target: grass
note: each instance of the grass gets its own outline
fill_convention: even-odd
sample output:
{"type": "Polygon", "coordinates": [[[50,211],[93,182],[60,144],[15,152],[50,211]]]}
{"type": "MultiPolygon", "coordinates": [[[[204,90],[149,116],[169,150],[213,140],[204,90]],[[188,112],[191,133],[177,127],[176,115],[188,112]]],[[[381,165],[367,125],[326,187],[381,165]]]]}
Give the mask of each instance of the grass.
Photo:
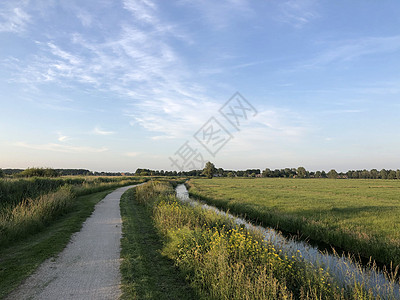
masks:
{"type": "Polygon", "coordinates": [[[92,193],[96,189],[98,191],[114,187],[121,185],[126,185],[130,182],[134,182],[142,179],[135,177],[98,177],[90,176],[88,177],[72,176],[56,178],[45,178],[37,177],[21,179],[0,179],[0,210],[5,207],[15,206],[16,205],[28,198],[33,199],[40,197],[42,195],[55,191],[62,186],[68,185],[72,187],[75,193],[79,195],[92,193]]]}
{"type": "Polygon", "coordinates": [[[400,182],[387,180],[369,180],[287,179],[262,178],[258,179],[239,179],[215,178],[213,179],[191,179],[190,184],[190,194],[216,206],[240,215],[245,215],[248,219],[288,232],[301,235],[312,240],[325,243],[368,258],[371,257],[377,261],[389,265],[392,261],[394,265],[400,265],[400,224],[398,216],[400,215],[400,182]]]}
{"type": "Polygon", "coordinates": [[[120,204],[123,223],[123,237],[121,241],[121,252],[122,264],[121,266],[123,299],[197,299],[195,293],[185,281],[183,277],[175,267],[172,261],[161,255],[162,244],[153,223],[151,216],[151,210],[147,207],[137,202],[135,189],[130,189],[122,196],[120,204]]]}
{"type": "MultiPolygon", "coordinates": [[[[136,188],[135,199],[138,204],[151,209],[155,227],[162,240],[161,253],[173,261],[197,293],[199,299],[374,299],[370,291],[357,283],[340,289],[338,284],[328,271],[304,261],[300,255],[290,257],[282,251],[263,239],[262,234],[255,230],[249,231],[243,227],[237,225],[230,219],[213,211],[187,205],[176,200],[173,189],[166,183],[152,183],[136,188]]],[[[134,253],[145,267],[138,268],[146,270],[152,264],[151,260],[142,259],[143,255],[131,250],[126,253],[134,253]]],[[[128,231],[139,233],[138,229],[133,228],[128,231]]],[[[132,274],[133,279],[139,277],[132,274]]],[[[160,298],[165,297],[160,293],[160,298]]]]}
{"type": "MultiPolygon", "coordinates": [[[[97,179],[71,186],[66,184],[60,187],[57,191],[42,195],[35,199],[28,198],[20,200],[14,204],[9,204],[0,208],[0,248],[6,247],[14,242],[22,239],[32,234],[39,232],[49,225],[60,216],[69,212],[73,207],[73,203],[76,196],[80,196],[102,191],[109,189],[140,182],[137,180],[99,180],[100,178],[95,178],[97,179]]],[[[37,190],[36,185],[31,190],[37,190]]],[[[44,187],[44,191],[48,190],[44,187]]],[[[17,186],[19,185],[17,180],[17,186]]]]}
{"type": "Polygon", "coordinates": [[[68,179],[56,178],[30,178],[28,179],[0,179],[0,208],[5,207],[13,206],[28,198],[32,198],[33,199],[45,194],[56,191],[60,187],[67,184],[72,185],[81,185],[86,180],[83,178],[72,178],[68,179]]]}
{"type": "Polygon", "coordinates": [[[0,249],[0,298],[4,297],[21,283],[21,281],[31,274],[43,261],[59,253],[68,243],[72,234],[80,230],[82,224],[91,214],[96,204],[113,190],[109,190],[79,197],[74,201],[72,209],[69,213],[62,216],[40,232],[36,234],[31,235],[23,240],[15,243],[9,247],[0,249]]]}

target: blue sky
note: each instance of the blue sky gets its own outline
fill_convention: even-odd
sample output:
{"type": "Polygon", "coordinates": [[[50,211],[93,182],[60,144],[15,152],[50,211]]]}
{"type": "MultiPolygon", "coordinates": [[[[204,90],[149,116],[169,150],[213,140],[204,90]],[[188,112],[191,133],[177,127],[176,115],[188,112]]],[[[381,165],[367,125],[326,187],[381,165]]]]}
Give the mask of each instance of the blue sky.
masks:
{"type": "Polygon", "coordinates": [[[170,160],[186,141],[206,159],[225,169],[304,167],[311,170],[328,169],[400,168],[400,113],[400,1],[261,1],[231,0],[212,1],[92,0],[83,1],[2,0],[0,4],[0,168],[23,168],[37,166],[60,168],[85,168],[101,171],[133,171],[137,168],[174,169],[170,160]],[[192,136],[213,116],[219,120],[233,138],[213,157],[192,136]],[[243,121],[239,131],[230,126],[217,110],[238,90],[258,112],[243,121]]]}

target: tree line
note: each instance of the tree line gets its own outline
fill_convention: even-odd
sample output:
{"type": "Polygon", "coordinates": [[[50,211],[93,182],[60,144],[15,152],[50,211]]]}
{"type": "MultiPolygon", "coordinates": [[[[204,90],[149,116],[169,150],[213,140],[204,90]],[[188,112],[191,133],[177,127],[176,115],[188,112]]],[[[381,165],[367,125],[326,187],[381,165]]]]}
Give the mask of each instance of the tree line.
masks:
{"type": "Polygon", "coordinates": [[[281,178],[320,178],[343,179],[400,179],[400,170],[388,170],[384,169],[380,170],[375,169],[369,170],[350,170],[346,172],[338,172],[334,169],[327,172],[323,170],[313,171],[306,170],[304,167],[293,168],[275,169],[266,168],[262,171],[259,169],[233,170],[226,170],[222,168],[216,168],[214,164],[210,162],[208,162],[203,170],[179,171],[169,171],[145,169],[137,169],[135,173],[136,176],[195,176],[218,177],[258,177],[281,178]]]}
{"type": "Polygon", "coordinates": [[[95,172],[84,169],[62,169],[40,168],[29,168],[24,170],[20,169],[0,169],[0,178],[5,176],[20,177],[53,177],[73,175],[88,176],[194,176],[196,177],[205,176],[210,178],[215,177],[257,177],[280,178],[320,178],[343,179],[400,179],[400,169],[394,170],[390,169],[352,170],[345,172],[338,172],[333,169],[327,172],[323,170],[319,171],[309,171],[302,167],[295,168],[273,169],[267,168],[262,171],[259,169],[233,170],[226,170],[222,168],[216,168],[213,163],[208,162],[203,170],[177,171],[173,171],[155,170],[139,168],[133,173],[127,172],[95,172]]]}
{"type": "Polygon", "coordinates": [[[63,169],[41,168],[30,168],[26,169],[0,169],[0,178],[5,176],[18,178],[21,177],[49,177],[70,176],[133,176],[135,173],[125,172],[102,172],[92,171],[85,169],[63,169]]]}

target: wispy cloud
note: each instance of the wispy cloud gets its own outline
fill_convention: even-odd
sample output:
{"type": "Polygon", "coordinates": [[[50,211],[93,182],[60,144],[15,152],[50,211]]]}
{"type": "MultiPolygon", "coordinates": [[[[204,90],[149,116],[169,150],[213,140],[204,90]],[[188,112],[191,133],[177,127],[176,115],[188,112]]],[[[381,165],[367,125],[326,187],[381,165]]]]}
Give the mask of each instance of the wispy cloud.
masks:
{"type": "Polygon", "coordinates": [[[155,4],[155,3],[152,2],[147,0],[124,0],[123,3],[124,8],[131,12],[137,20],[143,21],[150,24],[154,26],[158,24],[158,20],[154,17],[154,12],[157,8],[155,4]]]}
{"type": "Polygon", "coordinates": [[[82,9],[78,9],[76,14],[77,18],[81,21],[81,24],[86,27],[90,27],[93,23],[93,19],[92,15],[88,12],[82,9]]]}
{"type": "Polygon", "coordinates": [[[116,133],[112,131],[107,131],[102,129],[98,127],[95,127],[93,131],[94,134],[99,135],[112,135],[116,133]]]}
{"type": "Polygon", "coordinates": [[[12,32],[16,33],[25,31],[27,26],[31,20],[31,16],[25,11],[24,6],[24,2],[20,1],[15,1],[11,3],[7,2],[3,2],[3,7],[0,3],[0,32],[12,32]]]}
{"type": "Polygon", "coordinates": [[[223,0],[217,1],[209,0],[195,1],[191,1],[188,0],[179,2],[184,5],[190,6],[194,6],[200,13],[203,19],[205,24],[207,24],[213,28],[218,30],[229,29],[231,24],[236,22],[241,19],[249,19],[254,16],[254,12],[251,6],[251,1],[245,0],[223,0]]]}
{"type": "Polygon", "coordinates": [[[327,110],[322,112],[322,113],[331,114],[349,114],[360,113],[364,112],[364,110],[356,109],[342,109],[338,110],[327,110]]]}
{"type": "MultiPolygon", "coordinates": [[[[19,61],[17,71],[22,82],[37,85],[51,83],[63,85],[70,81],[81,83],[99,90],[114,93],[117,99],[124,99],[127,104],[123,113],[130,118],[133,126],[139,126],[153,133],[151,138],[156,140],[188,137],[198,130],[219,108],[231,95],[224,95],[224,99],[216,99],[201,85],[197,84],[195,78],[198,74],[187,66],[185,56],[176,46],[176,41],[179,40],[190,45],[191,41],[185,39],[184,30],[172,22],[165,19],[157,5],[149,0],[123,0],[123,8],[133,16],[128,20],[121,20],[118,32],[99,41],[90,39],[82,33],[72,33],[61,41],[54,39],[38,43],[41,54],[36,55],[24,66],[19,61]]],[[[221,16],[225,16],[227,7],[231,7],[235,11],[230,15],[233,19],[237,14],[252,15],[249,1],[226,0],[221,2],[205,1],[202,5],[205,14],[211,14],[214,8],[221,16]]],[[[92,133],[100,135],[109,135],[114,133],[97,127],[92,133]]],[[[245,68],[260,62],[251,62],[246,64],[239,64],[232,68],[245,68]]],[[[184,5],[197,5],[185,2],[184,5]]]]}
{"type": "MultiPolygon", "coordinates": [[[[209,118],[211,112],[218,110],[214,99],[208,97],[204,88],[194,82],[195,73],[186,66],[185,59],[175,46],[176,39],[190,44],[191,40],[185,38],[184,30],[169,21],[164,20],[156,4],[148,0],[125,0],[122,7],[133,16],[129,19],[121,20],[118,33],[99,41],[89,39],[82,33],[73,32],[61,41],[56,38],[37,42],[38,53],[25,61],[10,61],[8,68],[14,69],[15,79],[27,85],[37,86],[39,90],[41,84],[53,83],[62,86],[75,83],[81,83],[98,90],[111,92],[128,102],[124,112],[133,122],[154,133],[154,138],[171,138],[191,134],[209,118]]],[[[113,134],[97,127],[93,132],[102,135],[113,134]]]]}
{"type": "Polygon", "coordinates": [[[124,154],[125,156],[132,157],[136,157],[140,155],[142,153],[138,152],[128,152],[124,154]]]}
{"type": "Polygon", "coordinates": [[[347,40],[321,43],[322,45],[326,45],[325,50],[320,51],[315,58],[304,64],[303,67],[313,67],[324,66],[333,63],[346,62],[353,61],[363,56],[370,55],[395,52],[400,50],[400,34],[395,36],[379,37],[367,37],[351,40],[347,40]]]}
{"type": "Polygon", "coordinates": [[[287,23],[297,28],[300,28],[309,23],[313,20],[319,17],[319,15],[317,12],[317,1],[313,0],[290,0],[288,1],[284,1],[280,3],[279,8],[279,12],[275,19],[283,23],[287,23]]]}
{"type": "Polygon", "coordinates": [[[35,150],[48,151],[58,152],[73,153],[99,153],[103,152],[108,151],[108,149],[104,147],[100,148],[89,147],[85,146],[74,146],[62,144],[53,143],[43,144],[31,144],[23,142],[18,142],[14,145],[21,147],[35,150]]]}
{"type": "Polygon", "coordinates": [[[67,136],[60,133],[58,133],[58,138],[56,139],[60,142],[65,142],[71,139],[71,138],[67,136]]]}

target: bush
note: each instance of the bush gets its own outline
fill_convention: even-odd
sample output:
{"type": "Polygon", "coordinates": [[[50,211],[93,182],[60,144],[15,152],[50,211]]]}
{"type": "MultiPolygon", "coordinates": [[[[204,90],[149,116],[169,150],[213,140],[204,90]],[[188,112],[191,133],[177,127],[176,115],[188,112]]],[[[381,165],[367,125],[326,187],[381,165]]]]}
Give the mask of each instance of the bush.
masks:
{"type": "Polygon", "coordinates": [[[57,177],[61,175],[55,170],[50,168],[29,168],[21,172],[16,175],[18,177],[57,177]]]}

